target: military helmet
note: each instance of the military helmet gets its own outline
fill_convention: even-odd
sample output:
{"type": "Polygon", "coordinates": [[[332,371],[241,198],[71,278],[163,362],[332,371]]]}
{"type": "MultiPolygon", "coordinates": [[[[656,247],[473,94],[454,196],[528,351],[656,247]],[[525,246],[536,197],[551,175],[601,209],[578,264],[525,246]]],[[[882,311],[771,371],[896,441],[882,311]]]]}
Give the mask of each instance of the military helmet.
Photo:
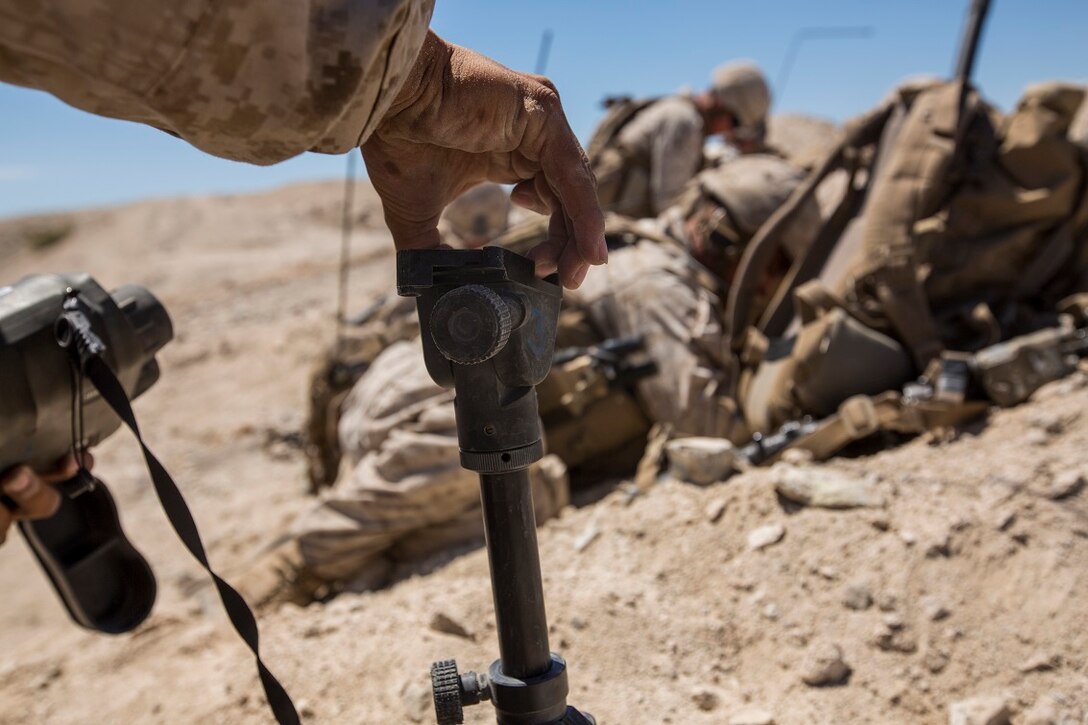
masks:
{"type": "Polygon", "coordinates": [[[487,182],[473,187],[458,197],[448,205],[442,215],[443,227],[454,235],[462,242],[470,246],[477,246],[491,240],[507,228],[510,205],[509,195],[503,187],[498,184],[487,182]]]}
{"type": "Polygon", "coordinates": [[[771,103],[771,94],[764,74],[754,63],[747,61],[736,61],[723,64],[714,70],[711,80],[711,91],[719,104],[730,112],[735,117],[740,131],[745,132],[757,133],[764,128],[771,103]]]}
{"type": "MultiPolygon", "coordinates": [[[[696,179],[699,196],[712,202],[718,208],[708,219],[712,232],[724,242],[742,249],[764,223],[792,194],[802,183],[806,175],[804,171],[778,156],[766,154],[752,154],[738,157],[722,166],[704,171],[696,179]]],[[[792,258],[799,256],[811,241],[812,232],[819,226],[821,219],[818,204],[813,200],[801,210],[783,238],[783,246],[792,258]]]]}

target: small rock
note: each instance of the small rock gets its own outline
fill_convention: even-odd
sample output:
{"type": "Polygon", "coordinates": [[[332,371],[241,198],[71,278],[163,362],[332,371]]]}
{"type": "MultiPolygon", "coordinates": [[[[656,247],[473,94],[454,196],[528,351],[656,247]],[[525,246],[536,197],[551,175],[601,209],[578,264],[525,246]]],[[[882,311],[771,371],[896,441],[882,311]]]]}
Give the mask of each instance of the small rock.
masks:
{"type": "Polygon", "coordinates": [[[961,532],[970,528],[974,523],[972,519],[964,516],[956,516],[949,521],[949,530],[956,532],[961,532]]]}
{"type": "Polygon", "coordinates": [[[1029,445],[1039,447],[1047,445],[1050,441],[1050,435],[1043,430],[1033,429],[1026,432],[1024,436],[1024,442],[1029,445]]]}
{"type": "Polygon", "coordinates": [[[937,674],[941,672],[946,668],[950,658],[947,653],[934,647],[930,647],[923,658],[923,665],[930,673],[937,674]]]}
{"type": "Polygon", "coordinates": [[[845,588],[842,595],[842,602],[845,607],[853,610],[860,611],[868,609],[873,604],[873,597],[867,584],[862,582],[853,584],[845,588]]]}
{"type": "Polygon", "coordinates": [[[916,652],[918,647],[916,638],[905,628],[893,629],[883,623],[874,633],[870,641],[872,645],[884,651],[908,654],[916,652]]]}
{"type": "Polygon", "coordinates": [[[899,598],[897,594],[893,592],[885,592],[880,595],[877,600],[877,604],[879,609],[884,612],[891,612],[896,610],[899,605],[899,598]]]}
{"type": "Polygon", "coordinates": [[[839,577],[838,570],[830,566],[821,566],[816,569],[816,573],[820,575],[823,578],[829,581],[836,581],[839,577]]]}
{"type": "Polygon", "coordinates": [[[49,687],[52,682],[60,678],[63,674],[63,668],[58,664],[49,665],[46,670],[38,675],[31,681],[30,685],[32,689],[45,689],[49,687]]]}
{"type": "Polygon", "coordinates": [[[764,606],[763,611],[763,616],[767,619],[773,621],[778,619],[779,615],[779,611],[777,605],[772,602],[764,606]]]}
{"type": "Polygon", "coordinates": [[[705,510],[705,514],[706,520],[710,523],[717,523],[722,517],[726,509],[727,504],[725,500],[719,499],[709,503],[705,510]]]}
{"type": "Polygon", "coordinates": [[[570,623],[571,627],[576,631],[580,631],[584,630],[588,626],[586,621],[579,617],[576,616],[571,618],[570,623]]]}
{"type": "Polygon", "coordinates": [[[1069,424],[1075,420],[1077,416],[1069,417],[1064,417],[1056,413],[1045,411],[1034,414],[1029,420],[1028,425],[1035,429],[1039,430],[1052,435],[1057,435],[1063,433],[1069,424]]]}
{"type": "Polygon", "coordinates": [[[904,629],[905,624],[902,618],[898,613],[891,612],[883,616],[883,622],[887,629],[893,631],[898,631],[904,629]]]}
{"type": "Polygon", "coordinates": [[[801,672],[801,678],[804,683],[811,686],[825,686],[841,684],[848,678],[852,670],[844,661],[842,650],[838,645],[828,642],[821,642],[813,645],[808,651],[803,662],[801,672]]]}
{"type": "Polygon", "coordinates": [[[698,687],[692,693],[692,700],[701,711],[713,711],[720,705],[720,698],[713,690],[703,687],[698,687]]]}
{"type": "Polygon", "coordinates": [[[756,528],[750,532],[747,537],[747,545],[749,550],[760,550],[781,541],[785,534],[785,527],[780,523],[775,523],[756,528]]]}
{"type": "Polygon", "coordinates": [[[952,552],[951,532],[947,530],[938,532],[934,532],[930,534],[925,543],[924,550],[924,555],[930,559],[950,556],[952,552]]]}
{"type": "Polygon", "coordinates": [[[917,535],[913,531],[907,530],[903,530],[899,532],[899,536],[905,545],[909,547],[914,545],[917,541],[917,535]]]}
{"type": "Polygon", "coordinates": [[[949,725],[1010,725],[1010,714],[1007,704],[1007,698],[1002,695],[978,697],[953,703],[949,709],[949,725]]]}
{"type": "Polygon", "coordinates": [[[1085,485],[1085,476],[1080,471],[1068,470],[1059,473],[1051,478],[1047,485],[1041,487],[1039,493],[1049,499],[1057,500],[1074,495],[1085,485]]]}
{"type": "Polygon", "coordinates": [[[966,632],[962,629],[958,627],[946,627],[943,632],[943,636],[950,641],[956,641],[962,639],[966,636],[966,632]]]}
{"type": "Polygon", "coordinates": [[[811,450],[795,447],[786,449],[780,456],[780,460],[788,464],[799,465],[810,464],[814,459],[814,455],[811,450]]]}
{"type": "Polygon", "coordinates": [[[299,715],[303,718],[314,718],[314,710],[311,704],[306,699],[301,699],[296,702],[299,715]]]}
{"type": "Polygon", "coordinates": [[[927,618],[933,621],[940,621],[950,616],[950,610],[941,601],[934,598],[928,598],[923,601],[923,610],[927,618]]]}
{"type": "Polygon", "coordinates": [[[785,498],[804,505],[837,509],[863,507],[883,507],[885,502],[872,480],[834,469],[819,467],[800,467],[777,462],[771,470],[777,492],[785,498]]]}
{"type": "Polygon", "coordinates": [[[786,642],[794,647],[801,648],[805,647],[809,642],[809,633],[802,630],[790,630],[786,636],[786,642]]]}
{"type": "Polygon", "coordinates": [[[434,712],[431,688],[421,682],[410,681],[401,689],[401,699],[405,714],[414,723],[434,722],[434,712]]]}
{"type": "Polygon", "coordinates": [[[285,440],[276,440],[266,445],[266,451],[270,457],[274,460],[282,461],[291,459],[298,450],[285,440]]]}
{"type": "Polygon", "coordinates": [[[1029,709],[1023,713],[1023,725],[1058,725],[1063,722],[1060,706],[1060,697],[1052,693],[1041,698],[1029,709]]]}
{"type": "Polygon", "coordinates": [[[728,720],[728,725],[776,725],[773,716],[770,712],[759,708],[748,707],[733,713],[728,720]]]}
{"type": "Polygon", "coordinates": [[[1016,521],[1016,511],[1010,508],[1006,508],[998,511],[994,518],[993,522],[994,528],[998,531],[1005,531],[1016,521]]]}
{"type": "Polygon", "coordinates": [[[429,623],[429,628],[434,631],[441,633],[459,637],[470,640],[475,640],[474,635],[462,624],[443,612],[437,612],[432,617],[429,623]]]}
{"type": "Polygon", "coordinates": [[[587,549],[601,534],[599,527],[595,523],[590,525],[575,539],[574,546],[575,551],[580,553],[587,549]]]}
{"type": "Polygon", "coordinates": [[[727,440],[719,438],[701,437],[692,437],[673,440],[665,444],[665,450],[669,465],[669,473],[677,479],[699,485],[706,485],[725,480],[736,471],[737,453],[735,446],[727,440]]]}
{"type": "Polygon", "coordinates": [[[1044,652],[1036,652],[1025,661],[1019,668],[1020,672],[1025,673],[1050,671],[1061,666],[1061,657],[1057,655],[1048,654],[1044,652]]]}
{"type": "Polygon", "coordinates": [[[874,514],[869,518],[869,522],[872,527],[879,531],[885,532],[889,530],[891,525],[890,520],[887,515],[881,512],[874,514]]]}

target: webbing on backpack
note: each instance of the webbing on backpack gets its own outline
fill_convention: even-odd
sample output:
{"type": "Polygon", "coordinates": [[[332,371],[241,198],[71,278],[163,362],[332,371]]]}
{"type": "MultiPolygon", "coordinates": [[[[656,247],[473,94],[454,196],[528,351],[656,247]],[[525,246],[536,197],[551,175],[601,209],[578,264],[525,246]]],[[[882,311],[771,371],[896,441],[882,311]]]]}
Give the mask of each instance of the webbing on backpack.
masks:
{"type": "MultiPolygon", "coordinates": [[[[830,174],[844,166],[855,151],[875,142],[894,107],[889,103],[865,118],[851,129],[824,161],[791,196],[762,226],[746,247],[739,263],[728,298],[725,319],[731,332],[733,348],[739,352],[746,337],[745,330],[756,321],[753,306],[759,287],[776,252],[782,247],[783,232],[814,195],[819,186],[830,174]]],[[[833,245],[829,239],[826,245],[821,245],[821,250],[828,253],[833,245]]],[[[815,264],[814,258],[808,264],[815,264]]],[[[802,258],[808,260],[810,255],[802,258]]]]}

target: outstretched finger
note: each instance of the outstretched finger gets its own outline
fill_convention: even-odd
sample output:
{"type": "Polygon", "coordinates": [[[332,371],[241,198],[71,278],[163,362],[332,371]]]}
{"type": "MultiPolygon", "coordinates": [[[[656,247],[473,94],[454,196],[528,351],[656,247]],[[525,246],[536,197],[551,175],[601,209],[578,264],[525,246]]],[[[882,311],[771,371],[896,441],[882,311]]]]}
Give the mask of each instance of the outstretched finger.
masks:
{"type": "Polygon", "coordinates": [[[7,475],[0,486],[0,490],[14,501],[18,508],[15,514],[17,518],[28,519],[46,518],[55,513],[60,504],[60,496],[56,489],[46,483],[28,467],[22,466],[7,475]]]}
{"type": "MultiPolygon", "coordinates": [[[[563,285],[569,289],[577,289],[583,282],[589,270],[590,264],[586,262],[576,244],[568,242],[564,247],[558,262],[557,270],[563,285]]],[[[573,236],[572,229],[572,223],[563,213],[557,213],[553,218],[560,218],[566,230],[568,240],[573,236]]]]}
{"type": "Polygon", "coordinates": [[[570,287],[571,276],[563,274],[560,263],[566,251],[574,246],[571,242],[570,230],[559,200],[542,175],[534,177],[536,191],[551,213],[548,226],[548,238],[528,253],[536,265],[536,275],[541,277],[556,273],[560,273],[560,284],[570,287]]]}
{"type": "Polygon", "coordinates": [[[556,141],[542,156],[542,166],[545,177],[558,198],[570,224],[573,239],[579,254],[586,263],[595,265],[606,263],[607,251],[604,238],[604,219],[596,195],[595,181],[580,147],[564,121],[560,121],[563,126],[556,141]]]}
{"type": "Polygon", "coordinates": [[[552,240],[548,240],[531,249],[527,255],[535,263],[535,273],[537,277],[544,277],[558,272],[558,263],[562,253],[562,243],[552,240]]]}

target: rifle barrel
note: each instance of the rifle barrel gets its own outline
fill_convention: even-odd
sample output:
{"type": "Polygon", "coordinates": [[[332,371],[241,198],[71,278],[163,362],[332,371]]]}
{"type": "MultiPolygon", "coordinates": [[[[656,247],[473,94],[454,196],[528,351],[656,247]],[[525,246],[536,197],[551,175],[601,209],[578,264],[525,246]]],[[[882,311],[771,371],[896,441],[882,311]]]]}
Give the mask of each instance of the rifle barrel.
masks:
{"type": "Polygon", "coordinates": [[[968,21],[965,28],[955,72],[954,78],[965,85],[970,82],[975,62],[982,29],[990,6],[990,0],[973,0],[969,12],[968,21]]]}

